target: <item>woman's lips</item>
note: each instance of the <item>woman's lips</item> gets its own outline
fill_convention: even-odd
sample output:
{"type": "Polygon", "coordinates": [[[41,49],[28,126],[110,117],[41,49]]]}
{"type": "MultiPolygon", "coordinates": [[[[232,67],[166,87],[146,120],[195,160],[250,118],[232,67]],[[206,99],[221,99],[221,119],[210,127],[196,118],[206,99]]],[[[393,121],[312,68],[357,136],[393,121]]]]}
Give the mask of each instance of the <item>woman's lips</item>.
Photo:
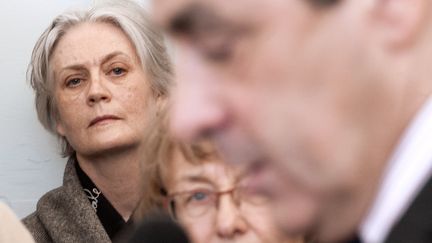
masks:
{"type": "Polygon", "coordinates": [[[88,127],[91,127],[104,121],[109,120],[119,120],[120,118],[116,116],[112,115],[102,115],[104,116],[99,116],[93,119],[90,123],[88,127]]]}

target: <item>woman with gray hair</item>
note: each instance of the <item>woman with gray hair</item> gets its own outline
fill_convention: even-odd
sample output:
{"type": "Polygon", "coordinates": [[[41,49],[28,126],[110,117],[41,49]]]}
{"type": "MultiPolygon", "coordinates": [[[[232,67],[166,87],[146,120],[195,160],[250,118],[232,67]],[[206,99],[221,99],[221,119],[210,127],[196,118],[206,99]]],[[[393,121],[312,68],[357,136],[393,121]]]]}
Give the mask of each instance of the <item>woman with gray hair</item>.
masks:
{"type": "Polygon", "coordinates": [[[171,81],[171,68],[161,34],[150,23],[143,8],[136,2],[124,1],[104,1],[84,10],[64,13],[55,18],[39,39],[34,48],[28,74],[29,80],[35,92],[36,109],[40,121],[45,128],[59,137],[62,144],[63,155],[69,158],[66,167],[62,186],[47,193],[38,202],[36,211],[23,220],[37,242],[110,242],[127,223],[139,200],[141,184],[139,165],[143,149],[143,132],[147,124],[147,117],[158,110],[159,105],[166,98],[171,81]]]}

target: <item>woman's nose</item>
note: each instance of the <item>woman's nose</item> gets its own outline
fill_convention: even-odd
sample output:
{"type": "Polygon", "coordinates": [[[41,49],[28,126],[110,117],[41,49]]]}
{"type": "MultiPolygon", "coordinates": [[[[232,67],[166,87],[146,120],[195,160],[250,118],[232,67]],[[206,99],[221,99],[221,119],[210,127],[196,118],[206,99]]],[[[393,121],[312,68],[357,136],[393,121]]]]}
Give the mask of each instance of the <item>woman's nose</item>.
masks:
{"type": "Polygon", "coordinates": [[[227,195],[223,195],[225,196],[221,196],[218,207],[217,216],[216,221],[217,233],[220,238],[227,239],[233,239],[239,237],[247,232],[249,227],[241,212],[232,197],[227,195]]]}
{"type": "Polygon", "coordinates": [[[106,83],[107,81],[100,77],[93,77],[95,78],[91,78],[88,90],[87,99],[87,105],[92,106],[100,102],[108,102],[112,99],[112,94],[106,83]]]}

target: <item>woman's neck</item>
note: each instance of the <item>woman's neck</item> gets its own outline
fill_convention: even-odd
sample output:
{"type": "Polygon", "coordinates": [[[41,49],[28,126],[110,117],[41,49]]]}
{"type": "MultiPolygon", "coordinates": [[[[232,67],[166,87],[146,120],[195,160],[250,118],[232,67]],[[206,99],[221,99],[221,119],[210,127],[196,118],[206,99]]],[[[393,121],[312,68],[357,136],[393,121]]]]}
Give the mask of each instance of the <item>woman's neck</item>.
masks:
{"type": "Polygon", "coordinates": [[[82,169],[99,189],[112,205],[119,213],[126,222],[129,219],[133,211],[137,205],[141,196],[141,189],[140,166],[139,164],[142,157],[141,149],[136,147],[123,151],[107,152],[97,156],[84,156],[77,153],[78,163],[82,169]]]}

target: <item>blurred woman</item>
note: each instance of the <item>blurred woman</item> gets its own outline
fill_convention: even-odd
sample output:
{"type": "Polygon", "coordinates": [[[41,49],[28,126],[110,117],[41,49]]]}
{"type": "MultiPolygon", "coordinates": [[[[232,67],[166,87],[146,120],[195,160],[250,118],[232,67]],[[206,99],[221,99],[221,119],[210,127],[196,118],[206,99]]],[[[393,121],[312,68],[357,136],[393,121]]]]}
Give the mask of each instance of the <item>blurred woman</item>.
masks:
{"type": "Polygon", "coordinates": [[[158,105],[167,95],[171,81],[170,66],[161,34],[150,23],[143,8],[132,1],[104,1],[95,5],[89,9],[64,13],[55,18],[38,40],[34,48],[29,69],[29,80],[35,92],[38,118],[45,128],[59,137],[62,144],[63,155],[69,158],[66,167],[62,186],[47,193],[38,202],[36,211],[23,220],[37,242],[110,242],[129,220],[132,212],[136,207],[141,195],[139,164],[143,151],[143,134],[147,124],[147,117],[157,110],[158,105]]]}
{"type": "Polygon", "coordinates": [[[135,215],[141,219],[156,206],[167,209],[173,218],[183,225],[194,243],[229,242],[260,243],[303,242],[302,238],[285,239],[272,220],[267,197],[248,190],[248,177],[241,168],[233,167],[223,162],[211,144],[205,141],[192,145],[185,144],[175,141],[166,129],[166,114],[162,112],[148,127],[148,133],[146,133],[146,162],[142,165],[145,193],[135,215]]]}

